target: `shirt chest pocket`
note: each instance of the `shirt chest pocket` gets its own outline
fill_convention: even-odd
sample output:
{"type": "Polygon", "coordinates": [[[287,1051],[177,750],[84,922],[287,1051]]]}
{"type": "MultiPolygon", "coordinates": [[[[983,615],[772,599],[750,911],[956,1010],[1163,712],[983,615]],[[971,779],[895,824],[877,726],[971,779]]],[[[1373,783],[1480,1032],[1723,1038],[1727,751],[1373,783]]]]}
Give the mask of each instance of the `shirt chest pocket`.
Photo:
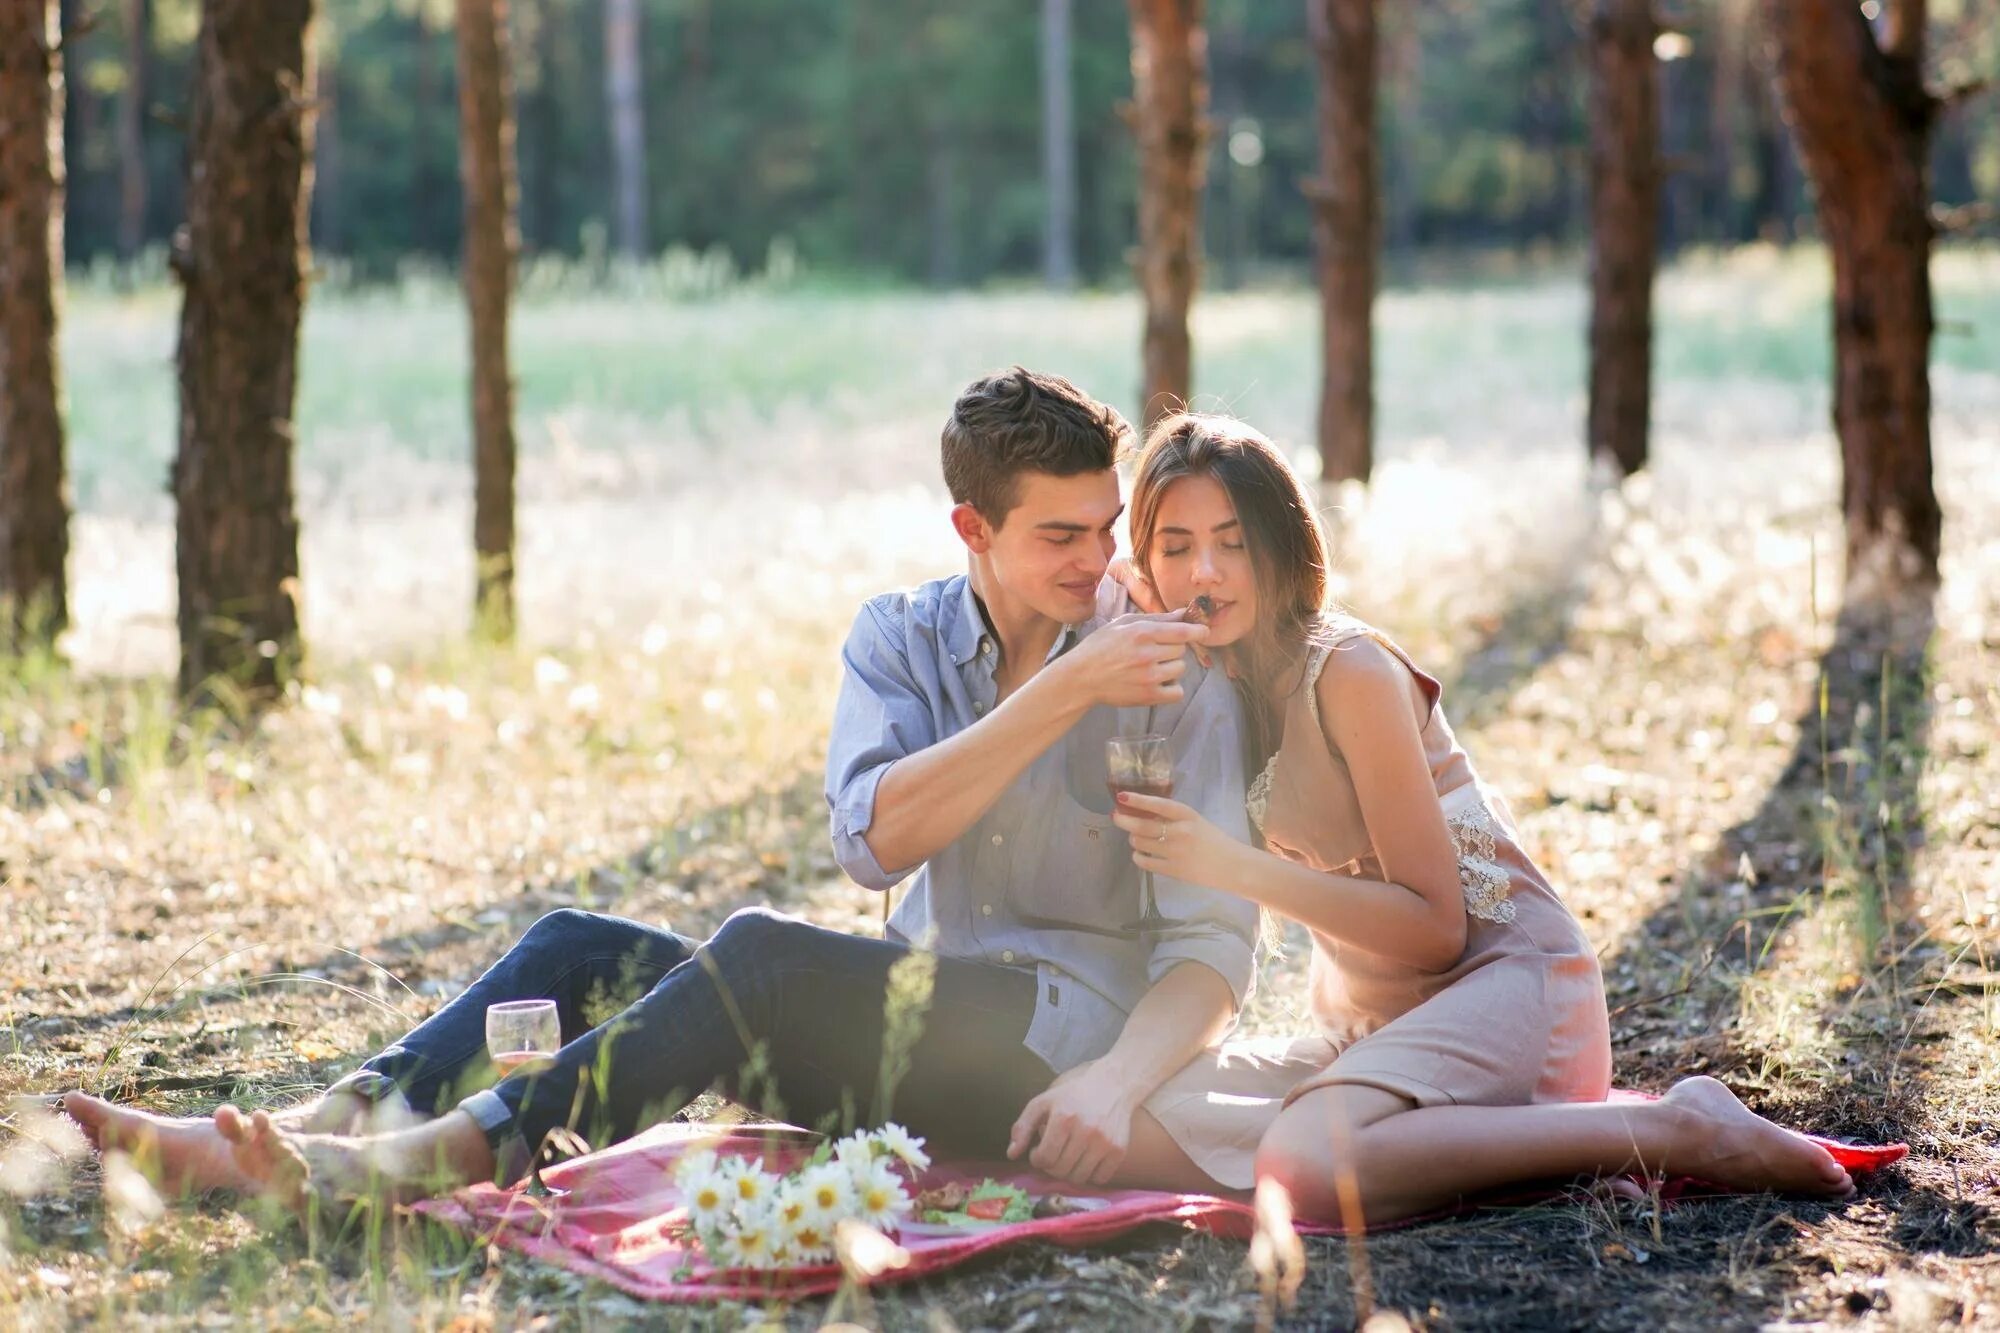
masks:
{"type": "Polygon", "coordinates": [[[1131,862],[1126,836],[1106,816],[1092,812],[1065,794],[1048,805],[1043,818],[1029,822],[1017,835],[1032,845],[1024,847],[1009,882],[1010,909],[1025,924],[1046,929],[1072,928],[1113,932],[1139,917],[1136,871],[1131,862]]]}

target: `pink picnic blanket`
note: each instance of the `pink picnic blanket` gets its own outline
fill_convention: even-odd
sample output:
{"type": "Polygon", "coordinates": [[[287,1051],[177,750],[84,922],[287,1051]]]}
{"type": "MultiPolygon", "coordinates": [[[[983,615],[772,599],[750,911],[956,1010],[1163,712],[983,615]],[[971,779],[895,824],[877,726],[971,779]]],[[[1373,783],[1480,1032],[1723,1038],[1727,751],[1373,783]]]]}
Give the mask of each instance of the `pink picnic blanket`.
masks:
{"type": "MultiPolygon", "coordinates": [[[[764,1158],[767,1170],[787,1172],[812,1153],[818,1137],[787,1126],[716,1127],[666,1123],[620,1145],[546,1169],[543,1179],[562,1196],[536,1199],[521,1190],[478,1185],[415,1209],[473,1236],[599,1279],[636,1296],[668,1302],[793,1299],[835,1292],[845,1277],[838,1264],[768,1271],[711,1267],[687,1231],[672,1168],[679,1157],[696,1147],[764,1158]]],[[[1255,1226],[1252,1206],[1244,1199],[1148,1190],[1087,1190],[1003,1163],[937,1162],[914,1183],[922,1189],[959,1181],[971,1186],[989,1176],[1035,1195],[1060,1194],[1085,1206],[1075,1214],[1023,1222],[949,1227],[907,1222],[897,1235],[909,1263],[884,1273],[879,1281],[903,1281],[941,1271],[991,1250],[1028,1241],[1084,1246],[1153,1222],[1170,1222],[1223,1235],[1248,1236],[1255,1226]]],[[[1905,1145],[1859,1146],[1818,1139],[1852,1174],[1864,1174],[1906,1156],[1905,1145]]],[[[1547,1189],[1485,1198],[1442,1213],[1395,1223],[1398,1227],[1487,1205],[1516,1205],[1552,1198],[1561,1191],[1547,1189]]],[[[1660,1191],[1669,1201],[1715,1191],[1701,1181],[1676,1177],[1660,1191]]],[[[1338,1235],[1338,1228],[1302,1224],[1303,1235],[1338,1235]]]]}

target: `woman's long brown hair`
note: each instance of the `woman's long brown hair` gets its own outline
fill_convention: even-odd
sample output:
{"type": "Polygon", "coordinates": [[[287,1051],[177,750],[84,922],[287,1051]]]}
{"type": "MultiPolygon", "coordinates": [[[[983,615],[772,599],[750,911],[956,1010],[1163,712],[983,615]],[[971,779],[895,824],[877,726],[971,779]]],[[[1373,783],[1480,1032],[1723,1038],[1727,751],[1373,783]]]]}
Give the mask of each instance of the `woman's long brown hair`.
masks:
{"type": "Polygon", "coordinates": [[[1149,580],[1160,502],[1170,484],[1185,477],[1210,476],[1228,493],[1243,531],[1257,593],[1257,620],[1248,636],[1218,653],[1233,667],[1251,722],[1250,750],[1257,770],[1281,742],[1284,712],[1281,703],[1312,642],[1323,632],[1329,607],[1327,541],[1312,500],[1296,473],[1268,438],[1242,422],[1225,416],[1183,412],[1162,419],[1150,432],[1138,463],[1132,499],[1130,531],[1134,559],[1149,580]]]}

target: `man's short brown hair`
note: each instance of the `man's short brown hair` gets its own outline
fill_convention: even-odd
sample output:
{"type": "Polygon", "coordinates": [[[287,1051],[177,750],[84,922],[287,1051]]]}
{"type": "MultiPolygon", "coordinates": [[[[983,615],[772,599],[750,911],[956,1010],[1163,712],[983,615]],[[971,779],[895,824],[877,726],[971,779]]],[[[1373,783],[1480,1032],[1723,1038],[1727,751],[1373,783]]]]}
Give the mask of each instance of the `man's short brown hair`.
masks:
{"type": "Polygon", "coordinates": [[[1018,501],[1020,474],[1026,470],[1069,476],[1115,468],[1134,438],[1131,427],[1117,410],[1091,398],[1065,378],[1015,367],[975,380],[958,398],[942,431],[941,448],[944,478],[955,503],[969,503],[998,528],[1018,501]]]}

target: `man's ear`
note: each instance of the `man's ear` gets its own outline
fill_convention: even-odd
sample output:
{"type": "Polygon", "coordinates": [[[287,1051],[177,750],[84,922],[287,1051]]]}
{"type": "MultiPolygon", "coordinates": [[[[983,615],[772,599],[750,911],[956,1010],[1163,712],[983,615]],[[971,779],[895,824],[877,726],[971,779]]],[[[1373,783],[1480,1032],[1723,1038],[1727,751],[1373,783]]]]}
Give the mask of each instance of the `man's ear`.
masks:
{"type": "Polygon", "coordinates": [[[961,540],[974,555],[983,554],[991,547],[993,536],[992,529],[983,515],[970,503],[959,503],[951,510],[951,522],[961,540]]]}

